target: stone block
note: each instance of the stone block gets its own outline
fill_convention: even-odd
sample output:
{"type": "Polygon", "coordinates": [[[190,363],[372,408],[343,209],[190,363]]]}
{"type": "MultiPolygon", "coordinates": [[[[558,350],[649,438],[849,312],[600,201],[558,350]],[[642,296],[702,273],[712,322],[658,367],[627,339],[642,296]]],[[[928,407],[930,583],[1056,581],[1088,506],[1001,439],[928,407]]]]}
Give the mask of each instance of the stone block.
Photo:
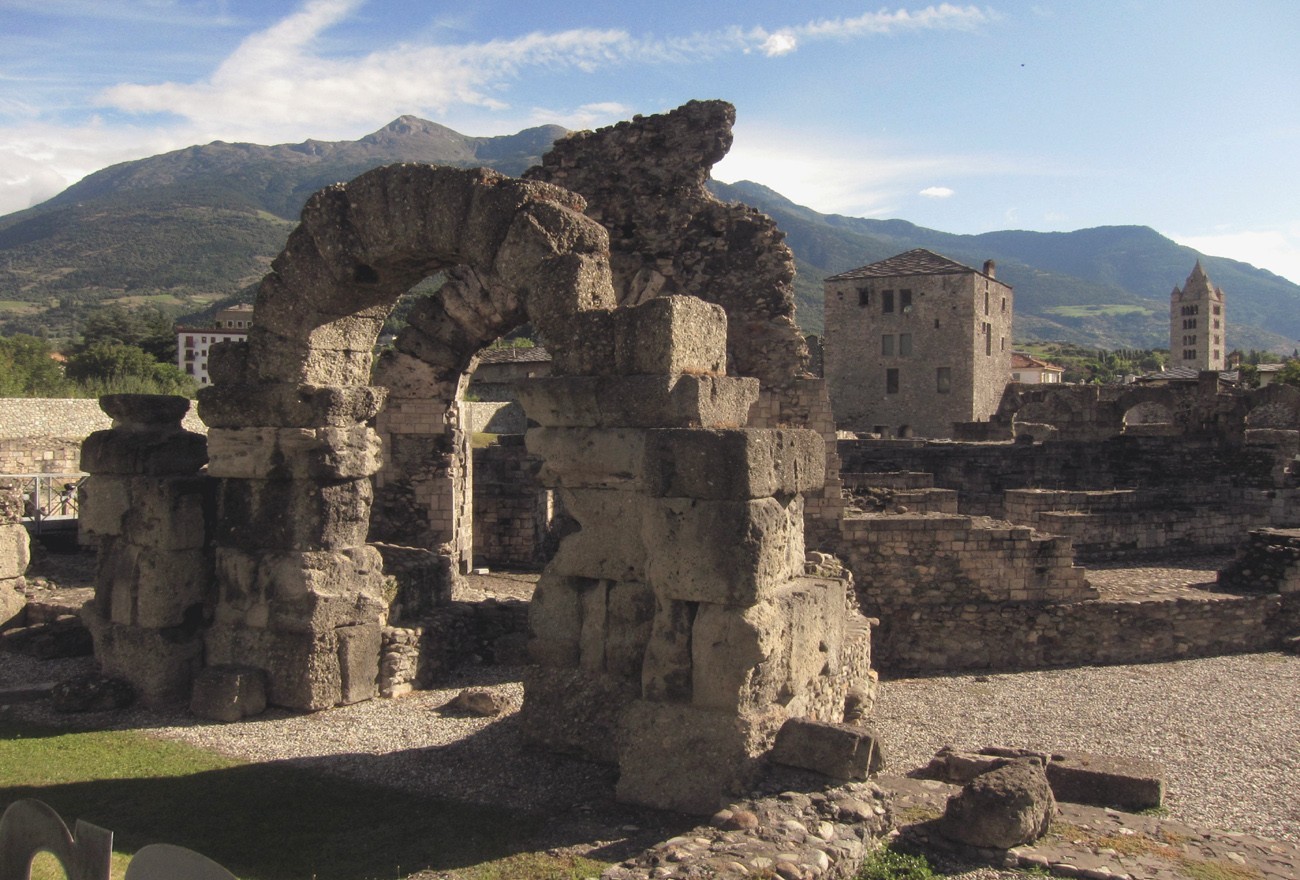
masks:
{"type": "Polygon", "coordinates": [[[578,666],[582,621],[581,591],[586,579],[559,576],[547,571],[539,580],[529,607],[529,653],[534,662],[546,668],[569,668],[578,666]]]}
{"type": "Polygon", "coordinates": [[[124,430],[140,430],[157,433],[181,430],[181,422],[191,406],[190,399],[174,395],[137,394],[109,394],[99,397],[99,407],[113,419],[113,428],[124,430]]]}
{"type": "Polygon", "coordinates": [[[131,478],[106,475],[91,475],[79,488],[79,530],[89,536],[97,537],[121,535],[123,520],[131,506],[131,478]]]}
{"type": "Polygon", "coordinates": [[[731,712],[709,710],[687,705],[639,700],[630,704],[622,715],[619,742],[619,777],[615,794],[621,802],[693,814],[712,815],[749,786],[758,767],[757,757],[763,750],[763,738],[749,722],[731,712]]]}
{"type": "Polygon", "coordinates": [[[82,444],[80,469],[94,475],[142,475],[159,476],[197,473],[207,462],[206,439],[203,435],[186,431],[177,431],[163,434],[146,431],[112,429],[91,433],[82,444]]]}
{"type": "Polygon", "coordinates": [[[645,440],[645,483],[647,492],[653,496],[684,497],[723,500],[741,500],[799,493],[821,488],[825,481],[826,448],[824,440],[816,432],[799,429],[751,429],[705,430],[647,430],[645,440]]]}
{"type": "Polygon", "coordinates": [[[0,580],[0,632],[13,627],[20,627],[25,625],[25,611],[27,600],[25,593],[20,587],[23,582],[16,579],[0,580]]]}
{"type": "Polygon", "coordinates": [[[266,628],[257,629],[224,625],[219,620],[205,632],[203,640],[208,665],[251,665],[267,671],[267,704],[299,711],[317,711],[339,704],[342,695],[337,636],[334,628],[317,633],[282,631],[266,628]]]}
{"type": "MultiPolygon", "coordinates": [[[[202,475],[185,477],[138,477],[130,479],[128,485],[130,508],[121,519],[121,534],[134,545],[166,551],[193,550],[201,549],[208,544],[208,524],[214,512],[215,482],[202,475]]],[[[118,497],[107,499],[107,504],[116,505],[118,497]]],[[[92,485],[91,496],[98,490],[92,485]]]]}
{"type": "Polygon", "coordinates": [[[943,817],[939,820],[938,829],[945,837],[979,848],[1007,849],[1029,843],[1044,835],[1056,810],[1056,804],[1040,761],[1028,758],[1013,760],[1001,767],[976,777],[948,801],[943,817]]]}
{"type": "Polygon", "coordinates": [[[658,595],[673,599],[742,606],[754,604],[803,570],[804,552],[802,500],[797,496],[783,501],[771,497],[752,501],[724,501],[669,498],[647,503],[642,534],[647,547],[672,548],[672,552],[655,553],[648,560],[646,577],[658,595]]]}
{"type": "Polygon", "coordinates": [[[845,637],[845,584],[841,580],[798,578],[775,590],[771,597],[746,608],[702,604],[696,616],[691,637],[692,661],[692,701],[695,705],[735,711],[759,711],[766,706],[782,705],[787,713],[814,714],[813,696],[823,678],[839,671],[842,664],[841,652],[845,637]]]}
{"type": "Polygon", "coordinates": [[[725,374],[726,360],[727,316],[722,307],[691,296],[673,295],[653,299],[634,307],[614,311],[616,371],[622,375],[677,375],[683,373],[720,376],[725,374]]]}
{"type": "Polygon", "coordinates": [[[610,489],[637,491],[642,489],[646,431],[632,428],[618,429],[540,427],[527,430],[525,441],[529,453],[543,459],[538,478],[542,486],[558,488],[610,489]]]}
{"type": "Polygon", "coordinates": [[[378,621],[368,624],[339,627],[336,631],[338,646],[340,677],[340,704],[349,704],[371,699],[378,695],[377,687],[382,636],[378,621]]]}
{"type": "Polygon", "coordinates": [[[1046,769],[1047,778],[1057,801],[1118,808],[1132,812],[1162,806],[1164,790],[1163,772],[1159,766],[1149,761],[1105,756],[1077,752],[1053,753],[1046,769]]]}
{"type": "Polygon", "coordinates": [[[563,338],[554,340],[549,349],[553,357],[551,375],[556,376],[601,376],[614,374],[615,368],[615,319],[613,310],[592,310],[576,314],[562,329],[563,338]]]}
{"type": "Polygon", "coordinates": [[[328,550],[358,547],[365,543],[372,497],[371,483],[367,478],[323,484],[308,480],[222,480],[218,492],[218,509],[215,539],[219,545],[245,549],[294,550],[328,550]]]}
{"type": "Polygon", "coordinates": [[[642,694],[646,699],[662,702],[690,702],[692,695],[692,638],[694,623],[699,608],[698,603],[677,601],[656,597],[656,605],[649,640],[646,647],[642,667],[642,694]]]}
{"type": "Polygon", "coordinates": [[[565,509],[581,527],[563,538],[549,567],[552,572],[561,575],[621,581],[643,581],[646,553],[642,538],[641,524],[648,502],[640,494],[613,490],[589,489],[561,490],[560,497],[565,509]]]}
{"type": "Polygon", "coordinates": [[[260,627],[274,624],[283,629],[319,634],[340,626],[379,620],[384,611],[382,558],[374,547],[363,546],[334,551],[295,551],[263,554],[253,554],[231,548],[217,548],[215,557],[220,599],[217,617],[227,622],[241,621],[260,627]]]}
{"type": "Polygon", "coordinates": [[[652,591],[647,584],[636,582],[612,583],[608,588],[605,615],[604,668],[609,674],[640,682],[645,657],[655,615],[656,602],[652,591]]]}
{"type": "Polygon", "coordinates": [[[378,435],[369,427],[360,425],[349,427],[290,428],[253,427],[249,428],[212,428],[208,434],[209,474],[215,477],[274,480],[300,479],[328,481],[356,479],[370,476],[379,470],[381,446],[378,435]]]}
{"type": "Polygon", "coordinates": [[[196,675],[193,683],[190,706],[191,713],[200,717],[223,722],[232,722],[258,715],[265,711],[267,704],[265,671],[245,666],[212,666],[204,669],[196,675]]]}
{"type": "Polygon", "coordinates": [[[378,414],[387,396],[386,388],[363,385],[346,385],[340,386],[275,383],[233,383],[205,386],[198,393],[198,414],[210,428],[240,428],[258,426],[307,427],[351,427],[367,422],[378,414]]]}
{"type": "Polygon", "coordinates": [[[20,524],[0,524],[0,582],[20,577],[25,573],[30,561],[30,539],[26,528],[20,524]]]}
{"type": "Polygon", "coordinates": [[[542,377],[519,382],[517,388],[528,417],[543,427],[631,427],[652,428],[675,427],[736,428],[747,424],[750,407],[758,398],[758,380],[752,379],[683,374],[676,376],[589,377],[542,377]]]}
{"type": "Polygon", "coordinates": [[[97,610],[89,610],[81,615],[90,631],[94,642],[96,661],[104,675],[120,678],[131,683],[144,706],[167,707],[188,704],[192,680],[203,664],[203,639],[197,634],[187,636],[173,628],[159,630],[130,625],[119,625],[108,620],[97,610]]]}
{"type": "Polygon", "coordinates": [[[777,735],[770,758],[778,764],[810,770],[835,779],[850,780],[864,780],[884,767],[884,759],[873,731],[854,725],[825,722],[806,718],[790,718],[782,726],[777,735]]]}

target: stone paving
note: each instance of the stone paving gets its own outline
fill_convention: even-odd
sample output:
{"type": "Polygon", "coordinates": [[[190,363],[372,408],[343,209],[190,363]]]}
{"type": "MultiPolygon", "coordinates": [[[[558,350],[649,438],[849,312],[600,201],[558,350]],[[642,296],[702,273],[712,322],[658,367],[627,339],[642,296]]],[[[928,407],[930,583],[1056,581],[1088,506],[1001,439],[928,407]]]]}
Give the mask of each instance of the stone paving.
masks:
{"type": "Polygon", "coordinates": [[[1173,561],[1160,560],[1138,565],[1131,562],[1097,563],[1086,566],[1086,577],[1089,584],[1099,591],[1099,601],[1146,601],[1184,598],[1202,601],[1221,601],[1239,598],[1234,594],[1220,591],[1216,585],[1217,571],[1231,562],[1232,555],[1189,556],[1173,561]]]}
{"type": "Polygon", "coordinates": [[[1300,877],[1300,846],[1245,834],[1199,828],[1159,816],[1127,813],[1112,809],[1062,803],[1047,835],[1034,843],[1006,851],[972,850],[948,842],[935,831],[935,821],[942,813],[948,797],[960,787],[936,781],[883,775],[876,782],[892,794],[899,847],[940,852],[1001,867],[1045,871],[1055,876],[1108,880],[1290,880],[1300,877]]]}

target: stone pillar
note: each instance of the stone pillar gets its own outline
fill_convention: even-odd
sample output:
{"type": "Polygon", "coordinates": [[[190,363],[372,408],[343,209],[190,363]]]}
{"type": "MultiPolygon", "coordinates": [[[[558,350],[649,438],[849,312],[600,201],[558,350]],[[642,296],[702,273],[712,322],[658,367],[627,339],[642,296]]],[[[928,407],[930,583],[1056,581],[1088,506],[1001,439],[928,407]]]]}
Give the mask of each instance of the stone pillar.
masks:
{"type": "Polygon", "coordinates": [[[30,561],[30,539],[27,531],[21,522],[23,504],[19,492],[0,488],[0,630],[21,624],[26,603],[24,574],[30,561]]]}
{"type": "Polygon", "coordinates": [[[758,393],[757,380],[724,376],[726,320],[724,310],[691,297],[657,298],[635,308],[581,315],[570,346],[557,346],[556,376],[521,383],[520,394],[530,419],[541,425],[527,432],[528,449],[544,460],[539,479],[556,490],[581,529],[565,537],[538,585],[531,611],[531,651],[539,670],[526,683],[523,721],[527,735],[545,745],[619,763],[619,799],[661,808],[708,814],[745,787],[784,720],[795,715],[840,721],[847,691],[867,683],[869,638],[842,579],[804,577],[803,493],[825,484],[825,445],[810,429],[744,429],[758,393]]]}
{"type": "Polygon", "coordinates": [[[207,458],[205,437],[182,429],[181,421],[191,403],[183,397],[120,394],[103,396],[99,406],[114,419],[111,429],[92,433],[82,445],[81,469],[91,474],[81,488],[80,529],[98,543],[96,595],[82,612],[94,639],[96,657],[103,673],[130,681],[145,704],[158,705],[187,701],[192,679],[202,663],[203,631],[211,615],[213,599],[208,539],[213,485],[201,472],[207,458]]]}
{"type": "Polygon", "coordinates": [[[382,561],[377,550],[365,543],[373,489],[369,478],[379,467],[379,440],[366,423],[382,406],[384,390],[368,386],[327,386],[225,381],[218,375],[216,384],[200,392],[200,413],[209,427],[209,474],[218,479],[215,575],[218,592],[214,619],[205,641],[207,664],[251,666],[265,671],[269,704],[311,711],[375,697],[384,613],[382,561]]]}

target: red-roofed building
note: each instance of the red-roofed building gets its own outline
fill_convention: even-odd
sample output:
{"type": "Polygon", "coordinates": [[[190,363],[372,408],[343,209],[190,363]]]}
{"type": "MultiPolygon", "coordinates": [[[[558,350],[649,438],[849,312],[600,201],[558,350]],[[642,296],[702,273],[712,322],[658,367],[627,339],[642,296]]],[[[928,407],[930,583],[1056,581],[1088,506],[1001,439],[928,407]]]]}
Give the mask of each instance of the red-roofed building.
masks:
{"type": "Polygon", "coordinates": [[[1012,352],[1010,381],[1031,384],[1058,384],[1062,382],[1064,368],[1019,352],[1012,352]]]}

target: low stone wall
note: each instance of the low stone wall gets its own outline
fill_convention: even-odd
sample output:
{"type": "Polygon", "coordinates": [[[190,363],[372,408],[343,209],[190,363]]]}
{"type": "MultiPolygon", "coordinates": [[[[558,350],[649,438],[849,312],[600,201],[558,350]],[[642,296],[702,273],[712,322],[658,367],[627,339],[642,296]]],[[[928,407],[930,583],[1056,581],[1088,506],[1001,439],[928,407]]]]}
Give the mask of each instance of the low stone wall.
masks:
{"type": "Polygon", "coordinates": [[[1075,567],[1069,539],[1038,535],[1028,527],[947,514],[864,514],[845,518],[842,524],[846,563],[853,574],[864,613],[886,619],[900,607],[952,608],[973,602],[1062,602],[1094,597],[1082,569],[1075,567]]]}
{"type": "Polygon", "coordinates": [[[464,429],[470,433],[516,434],[522,435],[527,427],[527,417],[521,405],[516,401],[462,401],[459,406],[464,422],[464,429]]]}
{"type": "Polygon", "coordinates": [[[1294,594],[1300,591],[1300,529],[1263,529],[1252,532],[1245,547],[1240,550],[1236,559],[1220,572],[1218,582],[1221,588],[1246,592],[1294,594]]]}
{"type": "Polygon", "coordinates": [[[928,606],[895,609],[873,629],[873,654],[877,668],[890,676],[943,671],[972,670],[1009,670],[1081,665],[1155,662],[1277,649],[1288,636],[1300,632],[1300,593],[1197,600],[1183,598],[1143,602],[1093,601],[1059,604],[970,602],[941,613],[928,606]]]}
{"type": "Polygon", "coordinates": [[[1176,493],[1123,490],[1078,491],[1031,489],[1008,490],[1004,503],[1007,520],[1073,539],[1077,560],[1085,562],[1167,556],[1190,552],[1201,553],[1228,552],[1238,547],[1249,530],[1297,518],[1289,506],[1290,492],[1244,489],[1210,497],[1198,487],[1188,487],[1176,493]]]}

